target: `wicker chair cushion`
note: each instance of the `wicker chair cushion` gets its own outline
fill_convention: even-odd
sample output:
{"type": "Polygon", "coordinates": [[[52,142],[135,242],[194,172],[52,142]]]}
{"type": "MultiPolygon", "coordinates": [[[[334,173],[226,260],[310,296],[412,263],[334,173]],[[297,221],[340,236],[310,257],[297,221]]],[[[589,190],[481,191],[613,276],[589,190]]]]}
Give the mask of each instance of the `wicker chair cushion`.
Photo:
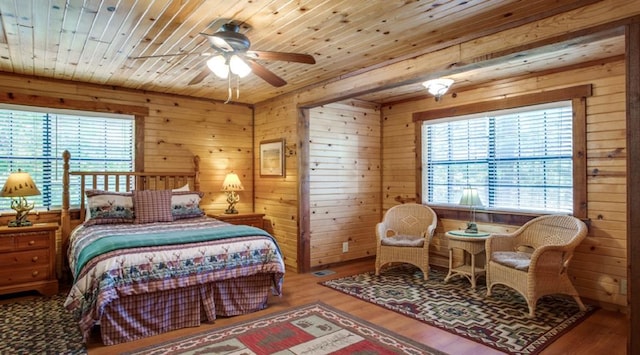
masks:
{"type": "Polygon", "coordinates": [[[499,251],[492,253],[492,260],[499,264],[517,269],[523,271],[528,271],[531,259],[531,254],[522,252],[499,251]]]}
{"type": "Polygon", "coordinates": [[[417,247],[424,246],[424,238],[420,236],[405,235],[400,234],[389,237],[385,237],[381,238],[381,245],[394,246],[417,247]]]}

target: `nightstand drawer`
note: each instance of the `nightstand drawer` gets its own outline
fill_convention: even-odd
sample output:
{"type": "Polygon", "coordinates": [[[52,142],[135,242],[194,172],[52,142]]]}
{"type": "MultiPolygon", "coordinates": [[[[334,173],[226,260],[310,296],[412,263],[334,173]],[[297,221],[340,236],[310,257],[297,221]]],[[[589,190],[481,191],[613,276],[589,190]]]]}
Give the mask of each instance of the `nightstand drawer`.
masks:
{"type": "Polygon", "coordinates": [[[236,225],[246,225],[264,229],[263,220],[264,214],[252,213],[246,213],[244,214],[223,214],[211,215],[209,216],[225,222],[236,225]]]}
{"type": "Polygon", "coordinates": [[[49,265],[41,265],[29,268],[18,268],[11,270],[4,270],[0,271],[0,286],[4,286],[35,281],[47,280],[50,277],[49,272],[49,265]]]}
{"type": "Polygon", "coordinates": [[[50,253],[48,249],[37,249],[32,251],[24,251],[16,252],[8,254],[0,254],[0,268],[9,267],[20,267],[22,266],[27,267],[31,265],[49,265],[49,255],[50,253]]]}
{"type": "Polygon", "coordinates": [[[1,238],[0,239],[0,253],[5,252],[10,252],[14,250],[15,246],[15,242],[13,237],[3,237],[1,238]]]}
{"type": "Polygon", "coordinates": [[[15,237],[16,241],[15,246],[16,250],[32,249],[41,248],[45,248],[49,247],[50,240],[48,234],[38,233],[26,233],[15,237]]]}

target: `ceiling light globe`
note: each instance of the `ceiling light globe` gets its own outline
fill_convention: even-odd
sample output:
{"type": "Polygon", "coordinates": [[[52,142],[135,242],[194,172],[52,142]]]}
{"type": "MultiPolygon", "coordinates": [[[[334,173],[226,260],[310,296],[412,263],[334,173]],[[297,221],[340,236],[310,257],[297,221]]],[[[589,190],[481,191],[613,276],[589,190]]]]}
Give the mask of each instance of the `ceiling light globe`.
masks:
{"type": "Polygon", "coordinates": [[[453,79],[444,78],[435,79],[426,81],[422,84],[428,91],[428,92],[434,96],[438,99],[446,93],[450,87],[454,83],[453,79]]]}
{"type": "Polygon", "coordinates": [[[233,74],[237,75],[242,78],[246,77],[247,75],[251,73],[251,69],[249,66],[243,59],[236,55],[232,55],[229,63],[230,69],[233,74]]]}
{"type": "Polygon", "coordinates": [[[222,55],[218,55],[213,57],[207,61],[207,65],[210,70],[218,77],[222,79],[228,78],[229,72],[229,67],[226,63],[226,59],[222,55]]]}

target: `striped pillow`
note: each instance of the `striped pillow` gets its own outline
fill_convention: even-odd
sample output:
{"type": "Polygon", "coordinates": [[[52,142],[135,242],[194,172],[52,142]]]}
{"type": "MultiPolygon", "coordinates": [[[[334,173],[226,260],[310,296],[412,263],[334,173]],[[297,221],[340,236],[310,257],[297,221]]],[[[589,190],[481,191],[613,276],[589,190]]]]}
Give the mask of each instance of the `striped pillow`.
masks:
{"type": "Polygon", "coordinates": [[[172,194],[171,190],[133,190],[133,202],[135,214],[134,224],[139,224],[159,222],[170,222],[174,220],[171,211],[171,200],[172,194]]]}

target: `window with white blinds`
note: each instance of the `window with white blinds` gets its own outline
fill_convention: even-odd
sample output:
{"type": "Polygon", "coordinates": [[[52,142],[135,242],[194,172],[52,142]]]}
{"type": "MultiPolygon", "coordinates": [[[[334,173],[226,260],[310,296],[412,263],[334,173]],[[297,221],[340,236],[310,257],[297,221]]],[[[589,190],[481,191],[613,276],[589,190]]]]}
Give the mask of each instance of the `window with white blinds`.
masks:
{"type": "Polygon", "coordinates": [[[423,195],[429,204],[458,204],[464,187],[472,187],[477,189],[485,209],[508,210],[521,210],[551,213],[573,213],[573,178],[572,105],[570,101],[561,102],[422,122],[423,195]]]}
{"type": "MultiPolygon", "coordinates": [[[[35,209],[49,209],[62,206],[62,181],[63,165],[62,154],[66,149],[72,154],[71,170],[112,171],[132,171],[134,164],[134,117],[129,115],[117,115],[75,111],[48,110],[36,108],[1,106],[0,111],[0,181],[1,187],[11,172],[21,170],[30,173],[42,195],[29,197],[28,202],[35,202],[35,209]]],[[[11,198],[0,198],[0,210],[9,210],[11,198]]],[[[71,194],[71,205],[79,205],[79,197],[71,194]]],[[[72,186],[70,191],[80,191],[72,186]]],[[[80,183],[72,180],[71,185],[80,183]]]]}

